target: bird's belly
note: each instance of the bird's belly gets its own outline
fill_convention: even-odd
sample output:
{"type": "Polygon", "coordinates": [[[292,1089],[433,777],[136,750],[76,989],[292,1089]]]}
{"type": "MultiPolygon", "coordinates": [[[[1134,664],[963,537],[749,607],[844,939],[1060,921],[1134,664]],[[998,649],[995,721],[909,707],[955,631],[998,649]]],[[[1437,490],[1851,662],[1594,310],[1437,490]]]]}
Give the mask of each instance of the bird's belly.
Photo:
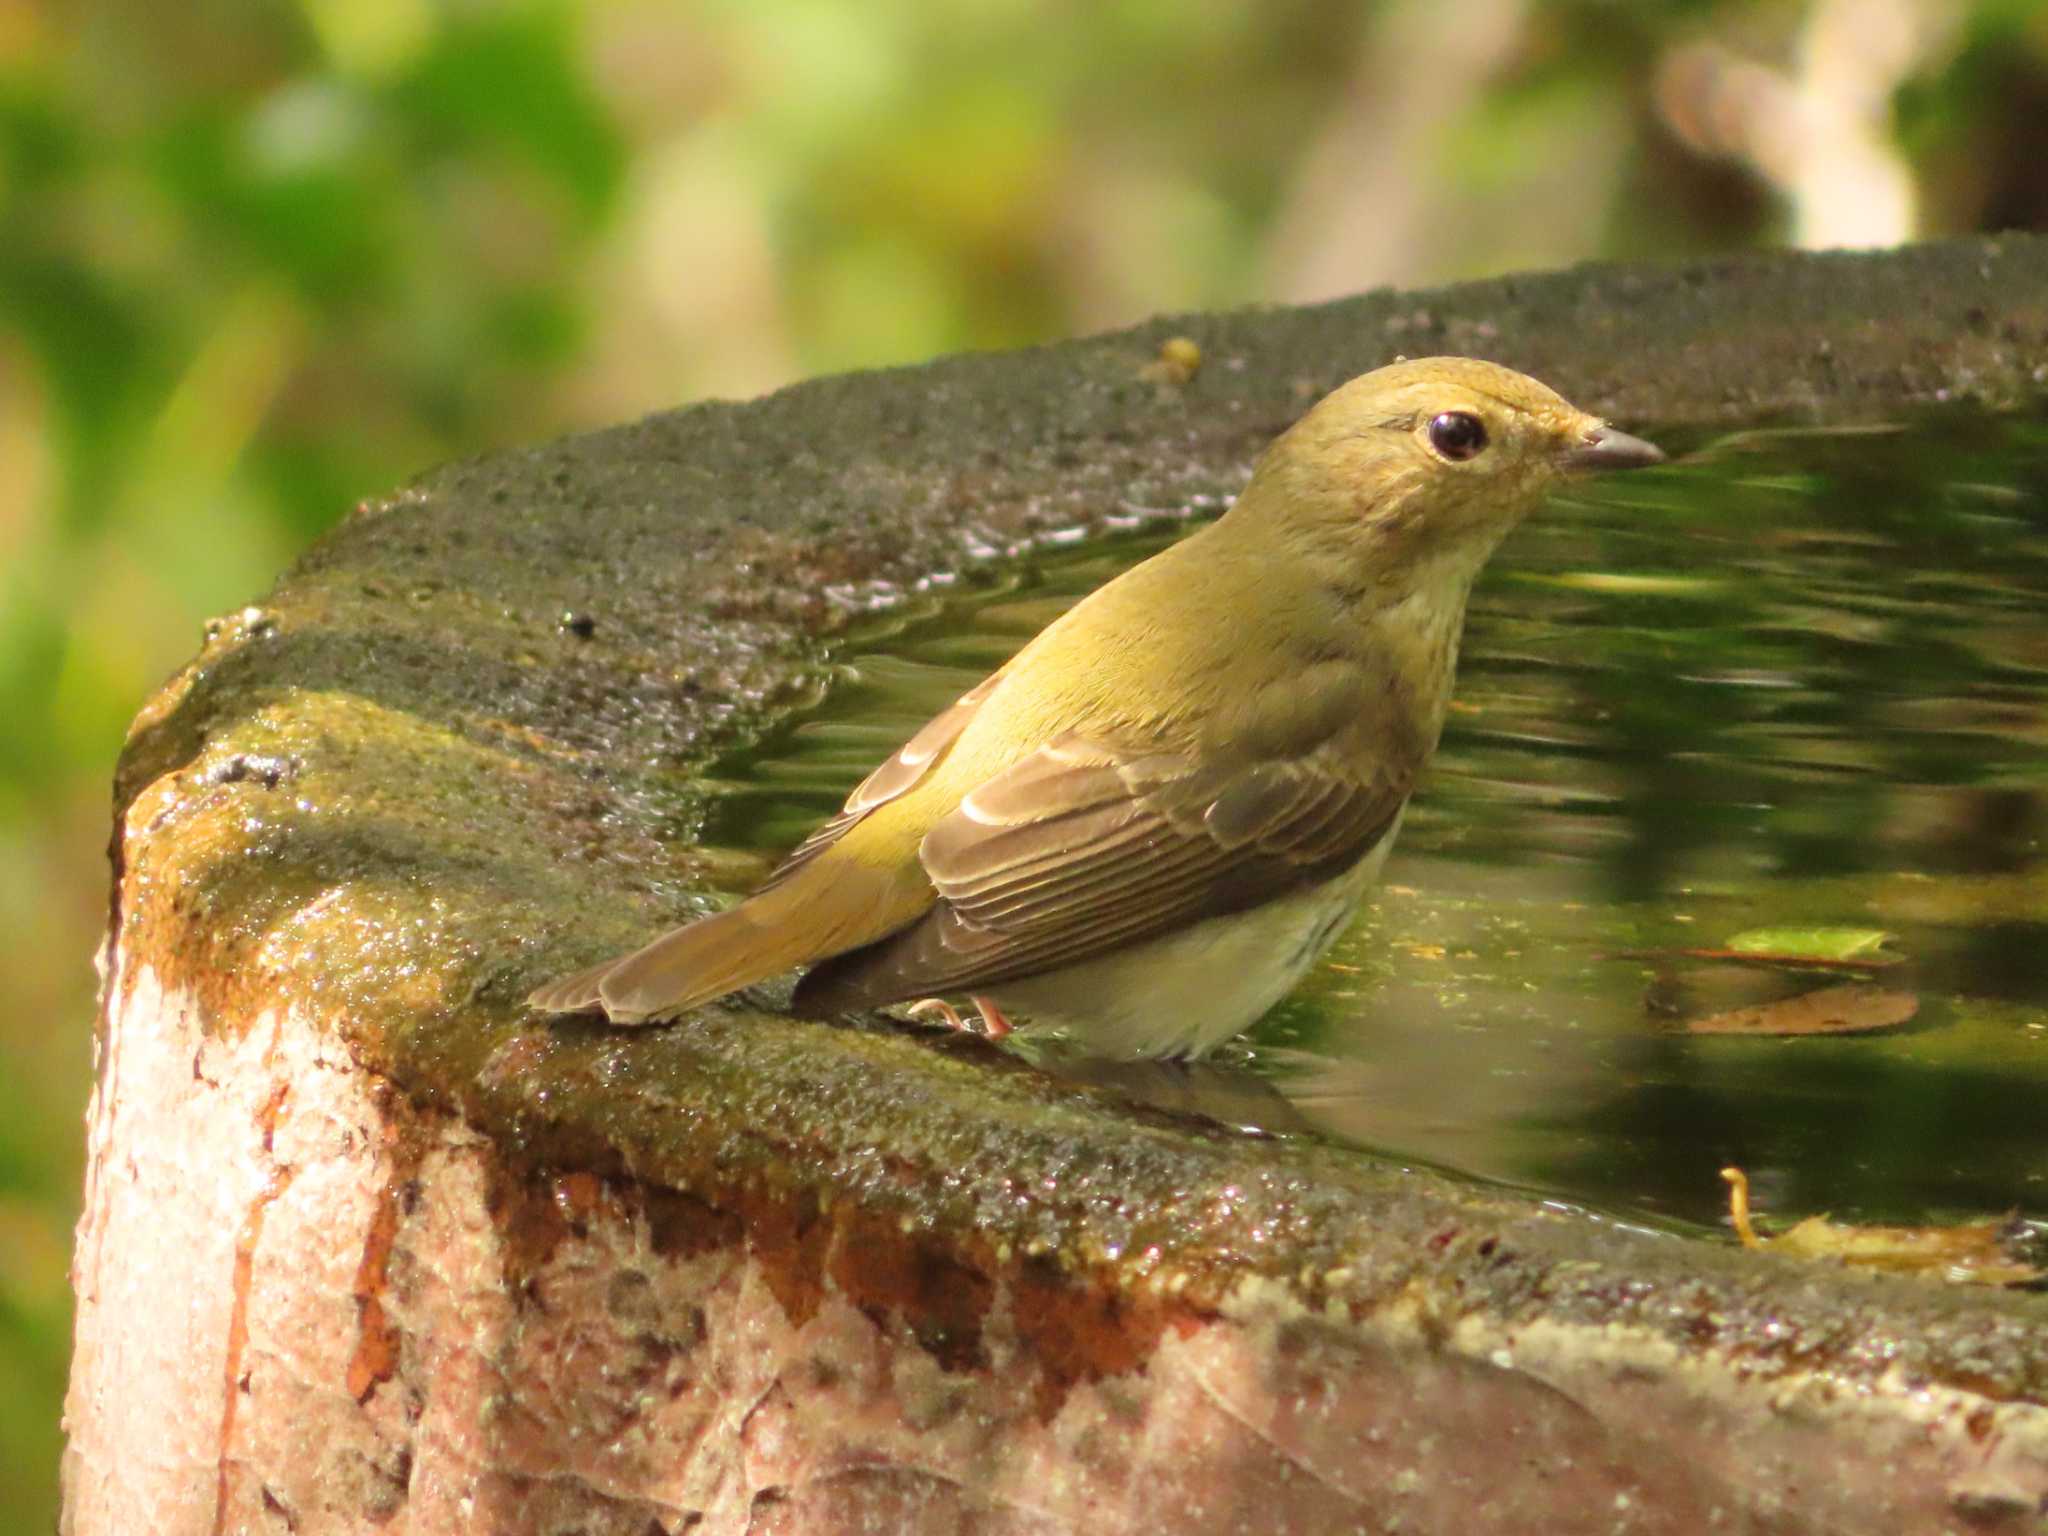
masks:
{"type": "Polygon", "coordinates": [[[1118,1058],[1198,1056],[1252,1024],[1291,990],[1346,925],[1377,876],[1398,829],[1398,822],[1348,873],[1241,913],[1207,919],[1188,928],[1058,970],[1006,982],[988,990],[999,1006],[1027,1024],[1060,1028],[1093,1053],[1118,1058]]]}

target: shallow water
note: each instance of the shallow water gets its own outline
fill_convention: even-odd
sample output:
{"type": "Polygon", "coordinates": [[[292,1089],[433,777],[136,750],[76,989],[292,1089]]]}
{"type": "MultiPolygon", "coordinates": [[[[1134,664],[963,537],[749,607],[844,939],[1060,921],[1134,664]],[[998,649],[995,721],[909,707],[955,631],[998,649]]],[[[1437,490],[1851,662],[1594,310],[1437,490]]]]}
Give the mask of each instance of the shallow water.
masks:
{"type": "MultiPolygon", "coordinates": [[[[1875,430],[1765,430],[1665,446],[1689,452],[1673,466],[1574,487],[1504,545],[1473,598],[1454,714],[1374,901],[1307,983],[1209,1071],[1127,1074],[1134,1091],[1190,1103],[1235,1123],[1314,1135],[1657,1220],[1716,1221],[1727,1163],[1747,1169],[1765,1213],[1916,1222],[2013,1210],[2048,1215],[2048,420],[1947,413],[1875,430]],[[1919,1011],[1903,1028],[1854,1036],[1743,1039],[1689,1035],[1687,1019],[1856,980],[1914,997],[1919,1011]],[[1733,964],[1678,955],[1766,926],[1882,929],[1893,964],[1868,973],[1733,964]]],[[[769,857],[793,843],[902,738],[1088,590],[1188,527],[1171,518],[1123,535],[984,563],[872,624],[820,707],[726,766],[705,834],[711,844],[769,857]]]]}

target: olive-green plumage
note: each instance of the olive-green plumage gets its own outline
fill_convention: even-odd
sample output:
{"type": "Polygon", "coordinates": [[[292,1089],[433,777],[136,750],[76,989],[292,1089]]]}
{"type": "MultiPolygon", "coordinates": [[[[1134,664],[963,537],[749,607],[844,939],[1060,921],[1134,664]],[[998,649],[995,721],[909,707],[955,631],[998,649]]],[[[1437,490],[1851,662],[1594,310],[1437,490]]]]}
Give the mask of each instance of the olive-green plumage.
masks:
{"type": "Polygon", "coordinates": [[[532,1004],[552,1011],[601,1010],[620,1023],[667,1018],[798,964],[814,964],[795,994],[799,1011],[822,1015],[940,994],[973,995],[1067,1029],[1108,1055],[1200,1054],[1276,1002],[1339,931],[1372,881],[1443,726],[1470,585],[1500,539],[1570,470],[1657,463],[1656,449],[1607,427],[1532,379],[1486,362],[1437,357],[1391,365],[1342,385],[1272,445],[1228,514],[1094,592],[905,744],[744,903],[536,992],[532,1004]]]}

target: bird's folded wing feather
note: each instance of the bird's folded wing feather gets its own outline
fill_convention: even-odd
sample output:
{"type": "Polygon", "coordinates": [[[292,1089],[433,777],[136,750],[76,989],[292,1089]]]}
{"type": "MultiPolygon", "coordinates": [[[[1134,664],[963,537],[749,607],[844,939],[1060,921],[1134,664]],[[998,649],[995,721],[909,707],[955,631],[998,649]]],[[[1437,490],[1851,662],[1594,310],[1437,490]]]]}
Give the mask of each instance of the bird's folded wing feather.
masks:
{"type": "Polygon", "coordinates": [[[787,922],[776,901],[803,900],[803,892],[786,884],[872,811],[915,787],[949,749],[1002,678],[999,670],[930,720],[853,791],[841,812],[822,824],[775,868],[767,880],[739,908],[672,930],[647,945],[534,990],[528,1005],[551,1012],[605,1011],[616,1023],[668,1018],[689,1007],[829,951],[817,946],[863,942],[867,935],[845,940],[846,930],[888,916],[891,904],[879,899],[876,872],[854,872],[832,881],[814,897],[807,920],[787,922]],[[777,894],[766,904],[758,899],[771,891],[777,894]]]}
{"type": "Polygon", "coordinates": [[[999,669],[929,720],[894,753],[856,786],[839,812],[818,826],[774,868],[755,894],[779,885],[840,839],[849,829],[879,806],[897,798],[916,786],[954,743],[1004,675],[999,669]]]}
{"type": "Polygon", "coordinates": [[[1333,752],[1206,770],[1181,754],[1123,754],[1072,736],[1053,741],[973,791],[924,838],[920,857],[940,899],[929,914],[898,934],[823,963],[805,978],[796,1002],[807,1011],[834,1011],[938,992],[968,990],[1087,959],[1211,917],[1244,910],[1347,871],[1387,834],[1410,786],[1379,768],[1348,765],[1333,752]]]}

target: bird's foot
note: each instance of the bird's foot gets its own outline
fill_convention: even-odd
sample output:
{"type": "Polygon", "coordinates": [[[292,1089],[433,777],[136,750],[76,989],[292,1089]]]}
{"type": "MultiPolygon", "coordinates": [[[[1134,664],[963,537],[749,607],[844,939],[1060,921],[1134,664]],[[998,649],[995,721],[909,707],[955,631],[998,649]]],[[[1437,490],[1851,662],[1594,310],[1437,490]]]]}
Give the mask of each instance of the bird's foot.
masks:
{"type": "Polygon", "coordinates": [[[913,1018],[936,1016],[942,1019],[947,1026],[955,1030],[966,1030],[970,1027],[951,1003],[941,998],[933,997],[920,1000],[908,1006],[905,1011],[907,1016],[913,1018]]]}
{"type": "MultiPolygon", "coordinates": [[[[978,1032],[989,1040],[1000,1040],[1012,1032],[1013,1027],[991,998],[974,994],[970,999],[977,1010],[981,1027],[978,1032]]],[[[921,1000],[911,1005],[906,1011],[910,1017],[939,1016],[951,1029],[977,1032],[950,1003],[941,998],[934,997],[921,1000]]]]}
{"type": "Polygon", "coordinates": [[[1008,1036],[1014,1029],[1011,1023],[991,998],[981,995],[972,995],[971,999],[981,1017],[985,1037],[991,1040],[1000,1040],[1008,1036]]]}

